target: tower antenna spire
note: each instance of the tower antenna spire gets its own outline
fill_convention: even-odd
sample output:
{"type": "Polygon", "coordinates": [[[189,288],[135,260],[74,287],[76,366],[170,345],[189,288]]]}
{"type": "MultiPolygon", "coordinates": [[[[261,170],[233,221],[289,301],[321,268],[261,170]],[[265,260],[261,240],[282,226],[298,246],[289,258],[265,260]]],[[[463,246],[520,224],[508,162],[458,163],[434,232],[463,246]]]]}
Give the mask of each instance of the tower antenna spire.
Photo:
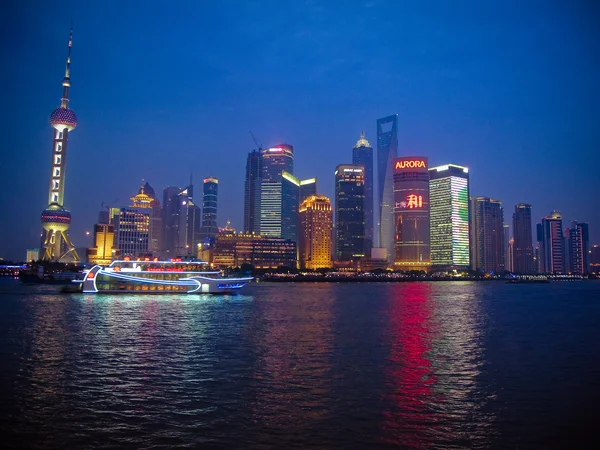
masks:
{"type": "Polygon", "coordinates": [[[68,97],[70,85],[70,69],[71,55],[73,32],[73,26],[71,22],[70,35],[68,45],[68,54],[65,71],[65,76],[62,83],[63,89],[63,95],[61,101],[61,108],[68,108],[69,96],[68,97]]]}
{"type": "Polygon", "coordinates": [[[68,49],[68,55],[66,64],[65,77],[66,78],[70,78],[70,63],[71,53],[73,34],[73,25],[71,21],[70,36],[69,35],[68,49]]]}

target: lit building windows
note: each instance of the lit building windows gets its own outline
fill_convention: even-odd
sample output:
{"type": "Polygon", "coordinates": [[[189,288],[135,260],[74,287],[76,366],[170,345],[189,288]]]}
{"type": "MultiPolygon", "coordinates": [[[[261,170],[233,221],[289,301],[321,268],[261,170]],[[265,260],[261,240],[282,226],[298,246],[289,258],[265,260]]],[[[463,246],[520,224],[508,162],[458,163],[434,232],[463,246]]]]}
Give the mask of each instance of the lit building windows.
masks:
{"type": "Polygon", "coordinates": [[[54,164],[56,165],[60,165],[62,160],[61,155],[56,154],[54,157],[54,164]]]}
{"type": "Polygon", "coordinates": [[[53,170],[53,177],[60,177],[60,167],[54,167],[53,170]]]}
{"type": "Polygon", "coordinates": [[[59,180],[53,180],[53,185],[52,189],[54,190],[58,190],[59,188],[59,184],[60,184],[59,180]]]}

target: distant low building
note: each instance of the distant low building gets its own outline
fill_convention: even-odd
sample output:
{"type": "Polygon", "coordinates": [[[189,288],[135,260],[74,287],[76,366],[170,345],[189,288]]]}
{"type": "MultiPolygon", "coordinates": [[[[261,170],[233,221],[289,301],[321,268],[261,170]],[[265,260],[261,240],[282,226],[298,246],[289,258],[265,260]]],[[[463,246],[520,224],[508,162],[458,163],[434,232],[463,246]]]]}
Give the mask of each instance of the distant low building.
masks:
{"type": "Polygon", "coordinates": [[[26,254],[26,262],[37,261],[40,259],[40,248],[28,248],[26,254]]]}
{"type": "Polygon", "coordinates": [[[292,268],[296,268],[296,243],[288,239],[261,236],[249,233],[220,233],[216,238],[212,252],[212,256],[205,254],[202,256],[209,256],[214,267],[239,267],[243,264],[250,264],[258,269],[275,268],[283,266],[292,268]]]}

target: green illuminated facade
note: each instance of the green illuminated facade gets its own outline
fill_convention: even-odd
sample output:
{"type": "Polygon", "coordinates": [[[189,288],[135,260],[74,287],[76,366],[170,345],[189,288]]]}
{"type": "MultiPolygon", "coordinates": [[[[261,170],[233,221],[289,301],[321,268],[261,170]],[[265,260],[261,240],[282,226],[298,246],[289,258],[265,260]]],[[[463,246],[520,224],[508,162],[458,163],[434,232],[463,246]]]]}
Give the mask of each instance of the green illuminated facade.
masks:
{"type": "Polygon", "coordinates": [[[431,262],[432,266],[452,268],[468,268],[470,264],[469,195],[469,177],[468,168],[451,164],[429,168],[430,212],[430,236],[431,262]]]}

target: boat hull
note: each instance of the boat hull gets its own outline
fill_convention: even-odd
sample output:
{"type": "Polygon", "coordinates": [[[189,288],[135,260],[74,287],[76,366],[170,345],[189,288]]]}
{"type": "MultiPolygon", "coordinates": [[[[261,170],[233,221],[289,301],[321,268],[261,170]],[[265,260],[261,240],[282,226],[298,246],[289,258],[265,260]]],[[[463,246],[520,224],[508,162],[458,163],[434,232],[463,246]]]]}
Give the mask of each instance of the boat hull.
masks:
{"type": "Polygon", "coordinates": [[[166,274],[153,272],[137,273],[124,273],[105,269],[100,266],[95,266],[86,273],[83,280],[79,281],[82,292],[87,293],[134,294],[218,294],[223,295],[236,293],[250,281],[252,277],[235,278],[207,276],[197,272],[179,273],[175,276],[171,273],[166,274]]]}

